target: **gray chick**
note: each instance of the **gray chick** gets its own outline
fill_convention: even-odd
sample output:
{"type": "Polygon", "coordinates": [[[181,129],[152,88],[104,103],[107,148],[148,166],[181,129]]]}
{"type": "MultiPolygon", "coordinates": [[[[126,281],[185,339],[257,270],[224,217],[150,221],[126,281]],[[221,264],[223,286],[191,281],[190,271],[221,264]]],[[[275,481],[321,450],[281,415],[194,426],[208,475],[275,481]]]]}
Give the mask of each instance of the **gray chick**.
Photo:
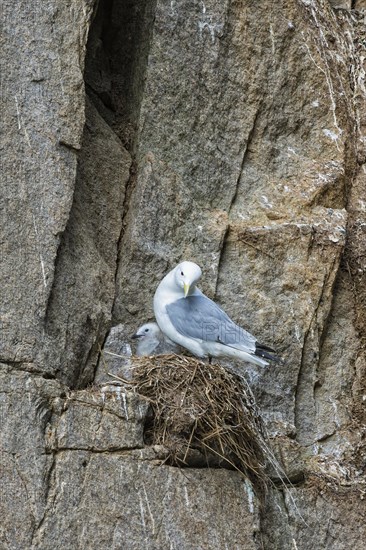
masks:
{"type": "Polygon", "coordinates": [[[180,347],[163,334],[155,321],[141,325],[132,338],[138,340],[136,355],[140,356],[144,356],[179,353],[180,347]]]}

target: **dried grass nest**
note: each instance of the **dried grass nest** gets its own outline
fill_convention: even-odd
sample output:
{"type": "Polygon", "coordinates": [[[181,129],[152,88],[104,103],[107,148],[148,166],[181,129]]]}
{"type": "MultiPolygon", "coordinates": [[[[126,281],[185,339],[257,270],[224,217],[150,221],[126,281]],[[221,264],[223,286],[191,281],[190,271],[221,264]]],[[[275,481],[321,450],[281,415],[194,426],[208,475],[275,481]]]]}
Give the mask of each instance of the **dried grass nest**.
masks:
{"type": "Polygon", "coordinates": [[[252,393],[245,379],[226,370],[221,365],[205,363],[191,357],[172,355],[133,358],[132,378],[129,382],[130,387],[150,401],[152,414],[145,427],[145,438],[149,444],[162,445],[168,450],[168,463],[175,465],[189,465],[189,456],[192,451],[199,451],[207,460],[206,464],[213,464],[216,456],[216,464],[238,470],[258,485],[265,486],[268,477],[265,473],[265,458],[267,446],[262,421],[252,393]]]}

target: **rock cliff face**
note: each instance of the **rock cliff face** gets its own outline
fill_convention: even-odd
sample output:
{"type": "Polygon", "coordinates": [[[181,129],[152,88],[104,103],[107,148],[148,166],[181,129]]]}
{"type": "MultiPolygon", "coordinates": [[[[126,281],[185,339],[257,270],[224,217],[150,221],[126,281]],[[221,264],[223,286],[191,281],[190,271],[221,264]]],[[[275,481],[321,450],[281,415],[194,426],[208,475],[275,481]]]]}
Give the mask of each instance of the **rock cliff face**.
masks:
{"type": "Polygon", "coordinates": [[[1,203],[0,473],[2,490],[0,502],[0,547],[6,549],[47,548],[114,549],[362,549],[365,537],[365,460],[366,214],[365,61],[366,57],[365,2],[212,0],[60,0],[3,2],[4,40],[1,49],[3,128],[1,143],[3,181],[1,203]],[[248,482],[229,469],[183,469],[161,465],[160,449],[143,445],[143,429],[148,407],[139,397],[110,385],[98,355],[113,324],[125,338],[152,315],[152,295],[162,275],[184,257],[203,266],[202,288],[236,320],[263,341],[275,346],[286,362],[263,370],[244,367],[272,437],[272,445],[292,484],[286,491],[276,478],[262,511],[248,482]]]}

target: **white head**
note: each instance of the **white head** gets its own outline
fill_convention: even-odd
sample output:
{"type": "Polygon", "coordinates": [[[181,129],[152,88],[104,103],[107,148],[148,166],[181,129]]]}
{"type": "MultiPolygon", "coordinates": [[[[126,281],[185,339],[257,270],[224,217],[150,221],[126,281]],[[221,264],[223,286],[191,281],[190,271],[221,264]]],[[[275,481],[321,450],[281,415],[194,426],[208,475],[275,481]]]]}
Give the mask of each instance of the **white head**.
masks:
{"type": "Polygon", "coordinates": [[[175,283],[184,291],[184,298],[189,294],[190,288],[194,288],[195,285],[200,278],[202,274],[200,267],[196,264],[192,262],[188,261],[184,261],[179,264],[174,270],[175,283]]]}
{"type": "Polygon", "coordinates": [[[134,339],[139,339],[139,341],[141,341],[151,339],[158,339],[161,334],[161,332],[159,327],[156,322],[152,322],[150,323],[146,323],[139,327],[135,334],[131,337],[134,339]]]}

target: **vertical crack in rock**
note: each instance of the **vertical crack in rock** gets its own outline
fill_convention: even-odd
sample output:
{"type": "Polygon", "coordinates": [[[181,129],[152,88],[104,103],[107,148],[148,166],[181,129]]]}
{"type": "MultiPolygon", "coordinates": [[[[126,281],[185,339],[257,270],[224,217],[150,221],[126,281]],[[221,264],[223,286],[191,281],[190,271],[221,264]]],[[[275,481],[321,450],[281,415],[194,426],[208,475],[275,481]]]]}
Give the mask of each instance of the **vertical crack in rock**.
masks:
{"type": "Polygon", "coordinates": [[[120,139],[125,148],[133,155],[136,148],[136,139],[140,107],[144,86],[145,74],[156,4],[156,0],[100,0],[88,43],[88,54],[86,60],[85,77],[87,92],[100,114],[120,139]]]}
{"type": "Polygon", "coordinates": [[[213,298],[215,300],[217,296],[219,281],[222,264],[224,260],[225,252],[227,245],[227,241],[229,237],[230,231],[230,224],[228,223],[225,231],[223,234],[222,240],[220,244],[219,251],[219,256],[217,266],[216,278],[215,282],[215,286],[213,298]]]}
{"type": "Polygon", "coordinates": [[[334,286],[331,310],[327,318],[327,325],[321,335],[318,364],[314,388],[314,397],[316,408],[316,417],[314,421],[316,428],[316,441],[323,441],[347,427],[351,418],[349,405],[352,398],[352,384],[355,377],[354,363],[358,348],[358,340],[355,329],[354,322],[355,301],[352,292],[350,277],[345,268],[344,261],[342,261],[334,286]]]}
{"type": "MultiPolygon", "coordinates": [[[[87,451],[71,450],[62,450],[53,452],[53,460],[47,481],[47,495],[44,514],[32,536],[32,548],[43,548],[55,521],[63,521],[69,512],[72,519],[82,499],[87,476],[87,468],[90,462],[91,454],[87,451]],[[76,457],[71,456],[75,453],[76,457]]],[[[75,540],[72,540],[73,546],[75,545],[75,540]]],[[[68,526],[70,529],[70,522],[68,526]]],[[[78,548],[82,546],[77,545],[78,548]]]]}
{"type": "MultiPolygon", "coordinates": [[[[130,200],[136,183],[137,164],[135,160],[132,160],[130,171],[130,176],[126,185],[126,189],[124,201],[122,206],[121,229],[118,241],[117,248],[117,257],[115,273],[114,282],[115,280],[115,292],[113,304],[112,309],[112,313],[114,310],[115,304],[117,296],[117,291],[116,291],[119,266],[122,259],[122,242],[125,232],[127,224],[127,216],[130,204],[130,200]]],[[[106,334],[105,340],[108,335],[106,334]]]]}
{"type": "Polygon", "coordinates": [[[36,542],[43,525],[48,513],[53,507],[56,497],[56,491],[54,485],[55,478],[56,460],[56,453],[52,451],[52,462],[48,471],[47,477],[44,482],[46,487],[44,511],[43,515],[38,524],[35,528],[32,535],[32,547],[36,542]]]}
{"type": "MultiPolygon", "coordinates": [[[[117,246],[117,258],[115,266],[114,281],[116,281],[119,265],[122,260],[121,244],[126,227],[126,218],[130,204],[130,200],[136,181],[137,162],[136,164],[137,132],[148,55],[156,4],[156,0],[123,1],[119,0],[103,0],[99,5],[94,26],[90,34],[88,46],[91,53],[86,62],[86,84],[88,94],[99,113],[113,130],[131,156],[128,181],[126,181],[124,199],[120,209],[121,223],[117,246]]],[[[116,293],[111,310],[113,311],[116,293]]]]}
{"type": "Polygon", "coordinates": [[[22,470],[19,466],[16,453],[9,453],[13,462],[17,475],[21,482],[24,488],[26,496],[27,501],[31,512],[33,526],[36,522],[36,509],[34,500],[33,496],[28,489],[28,485],[26,479],[22,470]]]}
{"type": "Polygon", "coordinates": [[[246,160],[250,151],[250,146],[255,135],[256,127],[257,129],[257,124],[261,110],[261,105],[260,103],[253,119],[252,125],[249,131],[242,158],[241,164],[237,179],[236,185],[229,208],[228,213],[229,217],[233,207],[235,204],[237,198],[240,185],[240,181],[242,176],[246,160]]]}
{"type": "Polygon", "coordinates": [[[49,300],[45,328],[45,349],[43,363],[53,363],[58,377],[72,387],[83,387],[93,379],[100,349],[111,323],[113,305],[115,298],[115,284],[120,244],[124,229],[124,221],[135,179],[135,165],[132,160],[135,154],[137,126],[155,4],[152,0],[129,1],[115,0],[101,0],[98,6],[89,35],[85,65],[85,80],[87,93],[85,110],[86,120],[81,150],[79,156],[75,190],[69,221],[61,239],[57,257],[53,289],[49,300]]]}
{"type": "Polygon", "coordinates": [[[236,181],[236,185],[232,195],[231,201],[228,210],[228,222],[225,230],[223,234],[219,249],[219,257],[217,263],[216,282],[215,280],[214,298],[215,300],[217,294],[221,267],[225,254],[227,243],[230,233],[230,214],[232,209],[235,204],[237,198],[240,185],[240,181],[242,176],[246,160],[249,153],[249,149],[254,136],[261,108],[261,104],[260,104],[254,116],[251,128],[250,128],[241,161],[239,172],[236,181]]]}
{"type": "Polygon", "coordinates": [[[330,316],[333,300],[333,290],[338,270],[339,260],[339,255],[333,261],[329,268],[328,272],[325,276],[322,285],[322,289],[307,330],[304,336],[303,346],[295,391],[295,416],[296,438],[301,444],[308,445],[315,442],[317,430],[316,423],[316,411],[318,405],[315,398],[315,392],[314,388],[317,382],[317,373],[319,366],[321,345],[327,331],[329,314],[330,316]]]}

